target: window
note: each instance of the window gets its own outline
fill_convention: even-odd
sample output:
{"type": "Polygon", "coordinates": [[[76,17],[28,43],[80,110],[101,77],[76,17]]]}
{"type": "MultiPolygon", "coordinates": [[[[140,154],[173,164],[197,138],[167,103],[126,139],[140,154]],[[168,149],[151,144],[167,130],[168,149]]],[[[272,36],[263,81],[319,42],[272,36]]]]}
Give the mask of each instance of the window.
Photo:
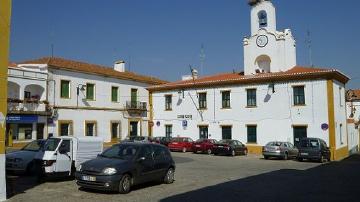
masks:
{"type": "Polygon", "coordinates": [[[137,100],[137,91],[139,90],[135,89],[131,89],[131,102],[136,104],[137,100]]]}
{"type": "Polygon", "coordinates": [[[119,138],[120,128],[120,124],[117,122],[111,122],[111,135],[112,139],[117,139],[119,138]]]}
{"type": "Polygon", "coordinates": [[[250,126],[252,125],[248,125],[247,128],[247,142],[250,143],[257,143],[257,127],[256,125],[250,126]]]}
{"type": "Polygon", "coordinates": [[[165,95],[165,110],[170,110],[168,111],[172,110],[172,95],[165,95]]]}
{"type": "Polygon", "coordinates": [[[222,139],[232,139],[232,126],[222,126],[222,139]]]}
{"type": "Polygon", "coordinates": [[[30,99],[31,97],[31,93],[28,91],[24,91],[24,98],[26,99],[30,99]]]}
{"type": "Polygon", "coordinates": [[[172,125],[165,125],[165,136],[168,137],[172,137],[172,125]]]}
{"type": "Polygon", "coordinates": [[[207,93],[200,93],[198,94],[199,98],[199,109],[206,109],[207,107],[207,93]]]}
{"type": "Polygon", "coordinates": [[[70,121],[58,121],[59,125],[59,135],[62,136],[71,136],[72,134],[72,122],[70,121]]]}
{"type": "Polygon", "coordinates": [[[86,86],[86,99],[89,100],[95,100],[95,84],[93,84],[87,83],[86,86]]]}
{"type": "Polygon", "coordinates": [[[61,87],[60,92],[60,97],[63,98],[68,98],[66,99],[70,98],[70,81],[65,80],[61,80],[60,85],[61,86],[60,89],[61,87]]]}
{"type": "Polygon", "coordinates": [[[118,102],[118,87],[112,86],[111,89],[111,101],[114,102],[118,102]]]}
{"type": "Polygon", "coordinates": [[[85,124],[85,136],[97,136],[96,131],[96,122],[90,122],[86,121],[85,124]]]}
{"type": "Polygon", "coordinates": [[[230,91],[223,91],[222,94],[222,108],[230,108],[230,91]]]}
{"type": "Polygon", "coordinates": [[[259,12],[258,15],[259,23],[259,27],[267,27],[267,15],[266,11],[263,10],[259,12]]]}
{"type": "Polygon", "coordinates": [[[339,99],[340,106],[343,106],[343,100],[342,93],[342,89],[343,88],[339,87],[339,97],[340,101],[339,99]]]}
{"type": "Polygon", "coordinates": [[[293,89],[294,101],[294,105],[305,105],[305,101],[304,86],[294,86],[293,89]]]}
{"type": "Polygon", "coordinates": [[[256,107],[257,103],[256,102],[256,89],[247,89],[247,106],[250,107],[256,107]]]}
{"type": "Polygon", "coordinates": [[[71,145],[70,140],[62,140],[61,147],[62,148],[68,153],[71,151],[70,147],[71,145]]]}

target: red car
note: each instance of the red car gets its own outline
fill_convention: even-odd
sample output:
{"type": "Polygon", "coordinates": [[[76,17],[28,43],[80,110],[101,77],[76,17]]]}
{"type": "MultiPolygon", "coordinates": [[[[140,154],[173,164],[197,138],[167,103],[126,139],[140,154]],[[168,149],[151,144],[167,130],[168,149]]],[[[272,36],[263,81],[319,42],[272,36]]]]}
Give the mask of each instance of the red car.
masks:
{"type": "Polygon", "coordinates": [[[217,142],[216,140],[212,139],[198,139],[193,145],[193,152],[196,153],[198,152],[210,154],[212,153],[214,144],[218,143],[217,142]]]}
{"type": "Polygon", "coordinates": [[[170,151],[181,151],[183,152],[192,151],[193,141],[191,138],[185,137],[175,137],[177,138],[172,138],[171,142],[168,145],[168,149],[169,147],[170,151]]]}

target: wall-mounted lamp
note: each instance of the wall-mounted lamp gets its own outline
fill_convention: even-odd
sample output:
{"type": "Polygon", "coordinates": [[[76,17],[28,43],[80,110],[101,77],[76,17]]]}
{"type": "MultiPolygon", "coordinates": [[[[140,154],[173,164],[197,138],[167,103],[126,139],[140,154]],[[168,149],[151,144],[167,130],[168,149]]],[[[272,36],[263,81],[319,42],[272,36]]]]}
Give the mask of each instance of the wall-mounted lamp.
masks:
{"type": "Polygon", "coordinates": [[[182,89],[178,91],[179,97],[180,98],[181,96],[183,100],[184,98],[184,90],[182,89]]]}
{"type": "Polygon", "coordinates": [[[268,88],[271,89],[272,89],[272,93],[275,93],[275,85],[276,84],[272,83],[270,84],[269,84],[268,88]]]}

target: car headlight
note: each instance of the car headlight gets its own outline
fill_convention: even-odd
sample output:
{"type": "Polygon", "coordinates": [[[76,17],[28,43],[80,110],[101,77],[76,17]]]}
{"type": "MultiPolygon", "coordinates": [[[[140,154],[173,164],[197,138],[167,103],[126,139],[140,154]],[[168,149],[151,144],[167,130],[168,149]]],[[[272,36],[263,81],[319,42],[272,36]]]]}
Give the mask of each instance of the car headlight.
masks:
{"type": "Polygon", "coordinates": [[[82,165],[80,164],[76,169],[76,171],[82,171],[82,165]]]}
{"type": "Polygon", "coordinates": [[[116,173],[118,171],[114,168],[105,168],[103,171],[104,174],[108,175],[112,175],[116,173]]]}

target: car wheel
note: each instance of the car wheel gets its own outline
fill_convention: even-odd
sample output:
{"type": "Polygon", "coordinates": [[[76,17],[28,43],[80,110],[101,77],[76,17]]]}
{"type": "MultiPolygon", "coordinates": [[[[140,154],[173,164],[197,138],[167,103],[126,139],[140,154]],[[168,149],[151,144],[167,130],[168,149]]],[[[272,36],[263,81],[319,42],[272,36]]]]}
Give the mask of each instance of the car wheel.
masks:
{"type": "Polygon", "coordinates": [[[209,150],[208,148],[207,153],[209,156],[212,152],[212,150],[210,149],[209,150]]]}
{"type": "Polygon", "coordinates": [[[124,174],[119,183],[119,187],[118,189],[119,193],[124,194],[128,193],[130,192],[131,182],[131,176],[128,174],[124,174]]]}
{"type": "Polygon", "coordinates": [[[284,156],[283,157],[284,160],[287,160],[288,158],[288,153],[285,152],[284,156]]]}
{"type": "Polygon", "coordinates": [[[270,158],[268,156],[264,156],[264,160],[265,158],[266,160],[270,158]]]}
{"type": "Polygon", "coordinates": [[[296,159],[301,162],[303,161],[303,158],[299,157],[296,159]]]}
{"type": "Polygon", "coordinates": [[[231,152],[231,156],[236,156],[236,154],[235,150],[232,150],[231,152]]]}
{"type": "Polygon", "coordinates": [[[185,146],[182,150],[182,151],[184,154],[187,150],[185,146]]]}
{"type": "Polygon", "coordinates": [[[174,182],[174,175],[175,173],[173,168],[169,168],[165,176],[164,175],[164,180],[163,180],[165,184],[170,184],[174,182]]]}

